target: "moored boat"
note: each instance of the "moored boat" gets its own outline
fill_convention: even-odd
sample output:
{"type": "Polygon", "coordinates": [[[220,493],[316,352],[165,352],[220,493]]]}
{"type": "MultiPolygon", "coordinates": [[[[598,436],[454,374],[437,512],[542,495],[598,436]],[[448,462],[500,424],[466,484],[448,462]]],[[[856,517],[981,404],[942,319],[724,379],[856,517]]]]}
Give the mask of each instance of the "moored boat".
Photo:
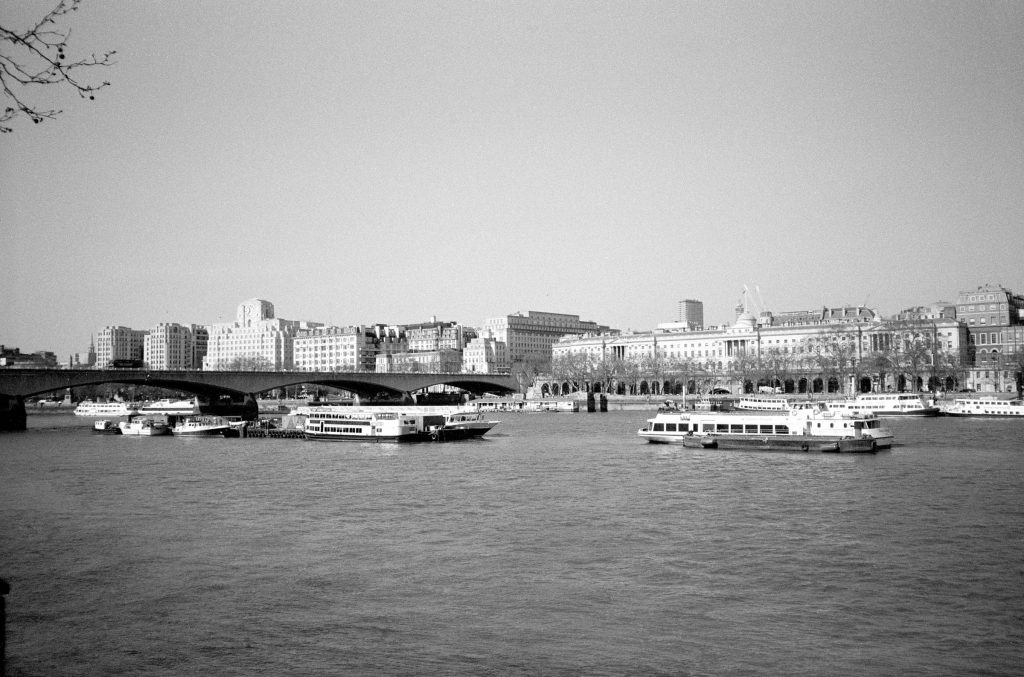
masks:
{"type": "Polygon", "coordinates": [[[198,415],[200,411],[197,399],[177,400],[163,399],[153,402],[149,402],[142,405],[138,408],[138,414],[179,415],[198,415]]]}
{"type": "Polygon", "coordinates": [[[98,402],[91,400],[84,400],[77,405],[73,413],[77,416],[129,416],[138,413],[136,405],[132,403],[113,401],[115,402],[98,402]]]}
{"type": "Polygon", "coordinates": [[[792,407],[786,412],[723,412],[659,413],[637,434],[652,443],[677,444],[697,448],[737,449],[777,451],[868,452],[892,447],[893,439],[891,432],[882,426],[878,416],[843,414],[826,410],[823,406],[804,403],[792,407]]]}
{"type": "Polygon", "coordinates": [[[579,412],[579,402],[574,400],[534,400],[525,402],[525,410],[533,412],[579,412]]]}
{"type": "Polygon", "coordinates": [[[926,400],[922,394],[908,393],[869,393],[858,395],[854,399],[830,400],[825,403],[829,410],[854,414],[873,413],[881,417],[898,416],[917,416],[928,417],[941,415],[941,410],[930,400],[926,400]]]}
{"type": "Polygon", "coordinates": [[[101,419],[93,422],[93,432],[103,434],[119,434],[122,432],[116,421],[108,419],[101,419]]]}
{"type": "Polygon", "coordinates": [[[169,434],[170,430],[169,426],[164,422],[148,417],[135,417],[125,421],[119,422],[118,427],[123,435],[140,436],[156,436],[169,434]]]}
{"type": "Polygon", "coordinates": [[[483,436],[499,422],[485,419],[481,412],[461,409],[446,414],[444,423],[442,427],[431,430],[431,439],[438,441],[446,441],[464,439],[483,436]]]}
{"type": "Polygon", "coordinates": [[[217,416],[187,416],[173,421],[171,427],[171,434],[179,436],[226,436],[231,430],[232,426],[227,419],[217,416]]]}
{"type": "Polygon", "coordinates": [[[983,397],[981,398],[959,398],[954,400],[953,404],[944,410],[944,415],[955,416],[994,417],[1024,417],[1024,400],[1019,399],[1007,400],[991,397],[983,397]]]}
{"type": "Polygon", "coordinates": [[[482,436],[498,423],[485,420],[482,413],[469,408],[455,407],[410,407],[311,407],[307,412],[303,428],[306,439],[321,440],[399,442],[432,441],[445,441],[482,436]]]}

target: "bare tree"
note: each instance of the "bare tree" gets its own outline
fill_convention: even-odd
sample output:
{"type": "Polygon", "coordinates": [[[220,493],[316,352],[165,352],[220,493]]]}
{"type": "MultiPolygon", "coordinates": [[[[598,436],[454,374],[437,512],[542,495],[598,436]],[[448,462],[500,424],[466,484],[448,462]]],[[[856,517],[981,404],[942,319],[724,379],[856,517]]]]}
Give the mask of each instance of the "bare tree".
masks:
{"type": "Polygon", "coordinates": [[[593,372],[590,355],[581,353],[570,353],[553,358],[551,364],[551,372],[554,379],[568,382],[574,391],[581,391],[593,372]]]}
{"type": "Polygon", "coordinates": [[[14,131],[8,123],[20,116],[27,117],[37,124],[46,119],[53,119],[63,111],[34,104],[28,97],[30,90],[51,85],[73,89],[81,98],[93,100],[96,92],[110,85],[106,80],[98,84],[84,81],[82,77],[94,68],[112,66],[114,51],[73,60],[67,56],[71,30],[60,25],[69,14],[78,10],[80,0],[62,0],[32,27],[19,31],[0,24],[0,78],[5,100],[4,109],[0,117],[0,134],[14,131]]]}

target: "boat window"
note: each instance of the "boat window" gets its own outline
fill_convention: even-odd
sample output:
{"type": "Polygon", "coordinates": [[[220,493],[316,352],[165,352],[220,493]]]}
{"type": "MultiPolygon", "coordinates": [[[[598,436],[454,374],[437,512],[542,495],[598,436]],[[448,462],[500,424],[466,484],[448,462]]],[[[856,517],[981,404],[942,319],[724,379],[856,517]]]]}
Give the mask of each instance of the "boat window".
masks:
{"type": "Polygon", "coordinates": [[[783,424],[781,425],[776,425],[775,430],[776,434],[789,434],[789,427],[783,424]]]}
{"type": "Polygon", "coordinates": [[[677,424],[675,423],[669,423],[665,425],[666,431],[667,432],[677,432],[677,424]]]}
{"type": "Polygon", "coordinates": [[[758,424],[745,424],[745,432],[749,434],[756,434],[758,431],[758,424]]]}
{"type": "Polygon", "coordinates": [[[662,423],[654,423],[653,426],[653,431],[656,432],[664,432],[664,424],[662,423]]]}
{"type": "Polygon", "coordinates": [[[773,431],[774,426],[769,424],[767,425],[761,425],[759,432],[762,434],[773,434],[774,430],[773,431]]]}

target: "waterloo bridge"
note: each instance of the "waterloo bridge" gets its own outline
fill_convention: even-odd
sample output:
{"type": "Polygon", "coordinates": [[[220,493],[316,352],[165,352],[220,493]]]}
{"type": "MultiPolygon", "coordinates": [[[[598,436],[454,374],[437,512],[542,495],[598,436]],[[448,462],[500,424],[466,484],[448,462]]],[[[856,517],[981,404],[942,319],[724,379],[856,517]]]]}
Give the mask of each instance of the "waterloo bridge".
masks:
{"type": "Polygon", "coordinates": [[[414,402],[416,394],[434,386],[449,386],[477,395],[492,393],[506,394],[519,390],[519,382],[510,375],[448,373],[380,373],[358,372],[147,370],[142,369],[2,369],[0,373],[0,429],[25,430],[25,398],[61,391],[71,388],[112,383],[158,387],[197,395],[201,410],[208,413],[230,413],[240,415],[247,420],[254,420],[259,413],[256,398],[259,394],[292,386],[305,385],[325,386],[344,390],[365,399],[386,398],[414,402]]]}

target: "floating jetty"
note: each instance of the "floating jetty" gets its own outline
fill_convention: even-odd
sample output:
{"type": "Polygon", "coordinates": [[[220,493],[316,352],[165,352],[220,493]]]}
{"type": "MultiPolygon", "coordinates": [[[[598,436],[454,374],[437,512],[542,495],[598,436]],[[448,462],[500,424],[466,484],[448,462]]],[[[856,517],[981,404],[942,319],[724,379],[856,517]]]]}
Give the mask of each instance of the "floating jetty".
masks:
{"type": "Polygon", "coordinates": [[[268,428],[260,426],[255,426],[251,427],[245,426],[239,427],[239,436],[245,438],[267,438],[290,439],[300,439],[304,438],[304,431],[300,429],[290,428],[268,428]]]}

